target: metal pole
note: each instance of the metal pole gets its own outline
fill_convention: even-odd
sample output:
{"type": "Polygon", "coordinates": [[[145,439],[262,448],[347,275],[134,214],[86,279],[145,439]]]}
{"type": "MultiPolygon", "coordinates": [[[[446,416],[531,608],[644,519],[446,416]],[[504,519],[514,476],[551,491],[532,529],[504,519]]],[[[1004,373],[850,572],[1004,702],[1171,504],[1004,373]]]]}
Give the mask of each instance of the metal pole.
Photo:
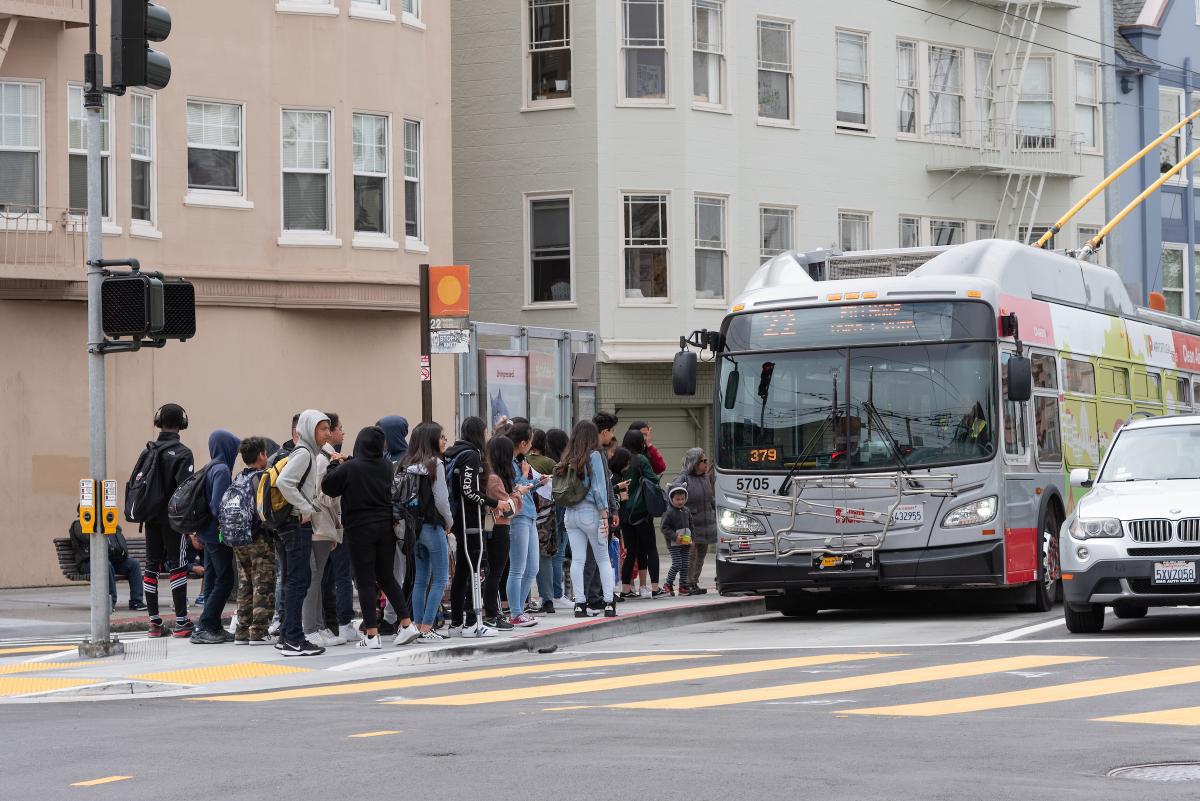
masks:
{"type": "MultiPolygon", "coordinates": [[[[1193,179],[1194,166],[1190,163],[1184,171],[1186,190],[1181,193],[1183,217],[1187,233],[1187,249],[1184,260],[1182,315],[1190,319],[1196,319],[1200,313],[1195,298],[1196,237],[1195,232],[1193,179]]],[[[1183,86],[1185,109],[1192,109],[1192,85],[1190,75],[1190,57],[1185,57],[1183,64],[1183,86]]],[[[1190,152],[1194,145],[1192,135],[1192,125],[1183,127],[1184,152],[1190,152]]]]}
{"type": "Polygon", "coordinates": [[[431,351],[429,291],[429,264],[419,264],[420,319],[420,350],[422,367],[429,366],[430,372],[430,380],[421,382],[422,422],[429,422],[433,421],[433,413],[431,351]]]}
{"type": "MultiPolygon", "coordinates": [[[[107,470],[106,436],[105,375],[104,355],[100,347],[103,341],[101,302],[102,269],[97,263],[102,259],[101,120],[103,73],[96,54],[96,2],[90,0],[90,51],[86,60],[85,77],[89,82],[85,89],[87,145],[87,192],[88,204],[87,227],[88,412],[90,445],[89,464],[91,477],[95,480],[98,507],[107,470]]],[[[79,646],[80,656],[93,657],[108,656],[122,651],[121,646],[111,640],[110,632],[108,584],[108,546],[98,518],[91,538],[90,557],[91,636],[79,646]]]]}
{"type": "MultiPolygon", "coordinates": [[[[1113,0],[1100,0],[1100,28],[1102,84],[1103,158],[1105,174],[1110,175],[1119,168],[1118,138],[1116,113],[1115,30],[1114,5],[1113,0]]],[[[1105,188],[1105,218],[1110,219],[1119,207],[1120,201],[1115,180],[1105,188]]],[[[1110,254],[1115,252],[1110,243],[1110,254]]]]}

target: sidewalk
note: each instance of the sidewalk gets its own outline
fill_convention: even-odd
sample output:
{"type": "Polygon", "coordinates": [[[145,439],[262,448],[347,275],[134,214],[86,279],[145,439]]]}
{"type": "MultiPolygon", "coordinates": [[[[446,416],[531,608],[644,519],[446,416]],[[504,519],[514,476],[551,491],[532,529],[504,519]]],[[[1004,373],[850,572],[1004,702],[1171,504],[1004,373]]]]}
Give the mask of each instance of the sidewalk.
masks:
{"type": "MultiPolygon", "coordinates": [[[[90,586],[84,582],[67,586],[0,590],[0,639],[87,636],[90,632],[90,586]]],[[[126,582],[117,582],[118,601],[116,611],[110,617],[113,633],[146,631],[148,617],[144,611],[136,612],[128,610],[128,588],[126,582]]],[[[188,594],[189,604],[201,593],[202,580],[193,578],[189,581],[188,594]]],[[[193,619],[199,616],[200,607],[188,607],[193,619]]],[[[226,607],[226,617],[233,613],[235,605],[231,604],[226,607]]],[[[165,599],[168,618],[170,615],[170,594],[165,599]]]]}

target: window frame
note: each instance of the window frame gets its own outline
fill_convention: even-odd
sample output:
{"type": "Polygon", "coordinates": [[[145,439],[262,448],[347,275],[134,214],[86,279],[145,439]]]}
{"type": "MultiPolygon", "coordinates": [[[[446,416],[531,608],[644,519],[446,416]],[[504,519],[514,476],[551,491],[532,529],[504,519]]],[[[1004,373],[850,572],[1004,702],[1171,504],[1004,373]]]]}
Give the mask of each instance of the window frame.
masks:
{"type": "MultiPolygon", "coordinates": [[[[1077,248],[1080,248],[1098,234],[1102,227],[1097,225],[1080,224],[1076,226],[1076,234],[1077,248]]],[[[1103,265],[1105,264],[1104,254],[1106,249],[1102,248],[1099,251],[1092,253],[1088,259],[1092,263],[1103,265]]]]}
{"type": "Polygon", "coordinates": [[[759,221],[758,232],[759,254],[759,263],[762,264],[778,255],[796,249],[796,215],[797,207],[793,205],[770,203],[760,203],[758,207],[758,217],[759,221]],[[790,236],[790,246],[773,253],[768,253],[764,246],[765,228],[763,224],[765,215],[769,212],[786,212],[786,215],[776,215],[790,220],[790,224],[786,229],[790,236]]]}
{"type": "Polygon", "coordinates": [[[756,117],[758,126],[796,128],[796,82],[795,45],[795,21],[791,19],[759,15],[755,19],[756,57],[755,63],[756,91],[756,117]],[[761,72],[774,72],[787,75],[787,86],[786,97],[788,105],[788,114],[786,118],[765,117],[761,114],[762,108],[757,87],[761,72]],[[769,67],[763,67],[764,63],[776,64],[779,62],[764,62],[762,58],[762,40],[761,35],[763,22],[770,26],[786,26],[788,47],[788,67],[786,71],[769,67]]]}
{"type": "Polygon", "coordinates": [[[188,96],[185,100],[185,165],[185,189],[184,206],[195,206],[249,210],[254,208],[254,203],[247,198],[248,171],[246,165],[247,141],[247,108],[244,102],[204,97],[188,96]],[[212,104],[234,106],[239,110],[239,145],[235,150],[225,146],[208,146],[199,149],[219,150],[237,153],[237,177],[239,190],[229,190],[190,186],[190,181],[187,176],[186,151],[192,147],[187,135],[186,126],[186,118],[187,106],[192,103],[212,104]]]}
{"type": "MultiPolygon", "coordinates": [[[[1162,280],[1162,291],[1166,300],[1177,294],[1180,301],[1180,310],[1179,315],[1189,319],[1197,312],[1200,300],[1200,256],[1193,255],[1193,264],[1192,293],[1189,299],[1187,292],[1188,251],[1186,243],[1179,243],[1167,241],[1162,241],[1160,247],[1160,257],[1159,274],[1162,280]],[[1181,283],[1179,287],[1167,287],[1165,282],[1166,272],[1162,265],[1162,258],[1168,250],[1180,254],[1180,275],[1181,283]]],[[[1200,253],[1199,245],[1196,253],[1200,253]]]]}
{"type": "MultiPolygon", "coordinates": [[[[694,192],[692,199],[692,238],[693,242],[692,255],[692,286],[694,294],[694,305],[698,308],[712,308],[725,309],[729,293],[729,270],[731,262],[729,195],[720,193],[704,192],[694,192]],[[722,254],[722,287],[720,296],[703,298],[699,296],[699,287],[697,279],[698,263],[695,256],[701,250],[722,254]],[[711,206],[714,201],[719,203],[721,211],[721,248],[716,248],[702,243],[698,236],[699,232],[699,213],[701,201],[708,201],[711,206]]],[[[707,243],[716,240],[703,240],[707,243]]]]}
{"type": "Polygon", "coordinates": [[[161,233],[157,230],[158,218],[157,208],[158,196],[157,179],[158,175],[157,160],[157,94],[152,92],[130,91],[130,187],[131,191],[130,202],[130,236],[161,239],[161,233]],[[138,219],[133,216],[132,173],[132,161],[142,161],[149,164],[148,201],[150,217],[149,221],[138,219]],[[137,99],[150,103],[149,149],[150,153],[148,157],[139,156],[133,153],[134,140],[133,131],[136,121],[134,106],[137,99]]]}
{"type": "Polygon", "coordinates": [[[1062,387],[1063,392],[1093,398],[1098,397],[1098,387],[1095,366],[1092,362],[1064,356],[1060,360],[1063,373],[1062,387]],[[1090,379],[1090,389],[1072,387],[1072,376],[1077,378],[1083,376],[1090,379]]]}
{"type": "Polygon", "coordinates": [[[351,111],[351,197],[352,211],[357,205],[355,179],[360,176],[373,177],[382,177],[384,181],[384,207],[383,211],[384,231],[380,232],[359,231],[356,227],[356,222],[352,221],[351,228],[353,233],[352,246],[358,248],[396,250],[400,248],[395,238],[394,139],[393,117],[390,113],[361,110],[351,111]],[[385,153],[386,172],[382,174],[371,172],[360,172],[355,168],[353,155],[355,118],[362,116],[384,120],[386,137],[384,149],[385,153]]]}
{"type": "Polygon", "coordinates": [[[274,7],[276,13],[326,16],[339,16],[340,10],[333,0],[277,0],[274,7]]]}
{"type": "Polygon", "coordinates": [[[870,34],[866,31],[842,28],[835,28],[835,95],[834,99],[835,129],[838,133],[849,133],[866,134],[871,133],[872,122],[870,80],[871,67],[870,48],[870,34]],[[861,86],[864,118],[863,123],[844,122],[836,118],[842,112],[838,107],[837,86],[843,83],[852,83],[861,86]],[[839,59],[838,50],[841,45],[843,36],[860,38],[864,59],[864,72],[862,76],[843,75],[838,68],[839,59]]]}
{"type": "Polygon", "coordinates": [[[628,189],[619,189],[620,211],[618,226],[621,245],[620,250],[620,306],[639,307],[674,307],[674,283],[672,273],[673,265],[671,237],[674,226],[672,218],[672,206],[673,194],[671,190],[655,189],[646,190],[628,189]],[[666,292],[663,297],[645,298],[631,298],[627,296],[627,251],[631,249],[650,248],[665,250],[666,260],[665,274],[666,292]],[[660,238],[661,244],[649,245],[631,244],[626,227],[629,211],[629,198],[660,198],[663,205],[663,223],[666,229],[665,235],[660,238]]]}
{"type": "Polygon", "coordinates": [[[860,252],[872,249],[873,229],[873,211],[859,209],[837,209],[837,243],[842,252],[860,252]],[[841,247],[844,241],[842,225],[847,222],[866,222],[866,240],[865,247],[856,249],[841,247]],[[850,220],[851,217],[862,218],[858,220],[850,220]]]}
{"type": "Polygon", "coordinates": [[[992,127],[994,123],[996,92],[996,63],[994,51],[972,48],[971,68],[972,94],[975,101],[974,115],[964,123],[977,122],[982,128],[988,145],[995,139],[992,127]],[[986,86],[980,74],[980,58],[987,58],[988,66],[986,86]],[[986,117],[981,113],[985,103],[987,111],[986,117]]]}
{"type": "Polygon", "coordinates": [[[550,191],[528,192],[523,194],[523,255],[525,285],[523,310],[570,309],[578,308],[576,286],[576,215],[573,189],[550,191]],[[566,301],[534,301],[533,296],[533,204],[538,201],[550,201],[552,200],[567,200],[569,213],[568,233],[569,237],[568,256],[570,264],[570,299],[566,301]]]}
{"type": "Polygon", "coordinates": [[[1023,68],[1021,78],[1016,88],[1016,118],[1014,116],[1016,141],[1016,149],[1025,151],[1054,150],[1058,147],[1057,136],[1058,115],[1056,85],[1057,77],[1057,60],[1052,53],[1039,53],[1035,55],[1029,55],[1023,68]],[[1050,124],[1049,135],[1045,136],[1036,134],[1028,135],[1022,133],[1024,129],[1019,120],[1021,103],[1050,103],[1050,124]],[[1032,62],[1047,62],[1049,66],[1048,87],[1048,99],[1041,98],[1025,99],[1022,87],[1026,71],[1032,62]],[[1032,144],[1026,144],[1027,139],[1039,140],[1032,144]]]}
{"type": "Polygon", "coordinates": [[[995,238],[996,232],[996,226],[995,222],[989,221],[972,221],[972,241],[978,241],[982,239],[991,239],[995,238]],[[982,229],[986,229],[988,235],[984,236],[982,229]]]}
{"type": "Polygon", "coordinates": [[[565,7],[565,45],[557,47],[534,48],[534,34],[532,21],[536,0],[521,0],[522,8],[522,40],[523,48],[522,103],[520,108],[524,111],[549,110],[575,107],[573,18],[575,8],[572,0],[552,0],[543,4],[549,5],[560,4],[565,7]],[[547,98],[539,100],[532,97],[534,52],[551,52],[564,50],[569,53],[570,65],[568,83],[568,96],[560,98],[547,98]]]}
{"type": "Polygon", "coordinates": [[[350,18],[390,23],[396,22],[397,18],[392,9],[392,4],[400,0],[350,0],[347,13],[350,18]]]}
{"type": "Polygon", "coordinates": [[[897,76],[896,85],[896,134],[897,138],[917,140],[921,138],[921,116],[922,100],[920,60],[921,42],[915,39],[897,38],[895,44],[897,76]],[[901,99],[905,93],[911,93],[913,98],[912,119],[912,131],[900,130],[901,99]],[[909,47],[912,51],[912,71],[911,82],[908,86],[902,82],[900,71],[900,54],[902,47],[909,47]]]}
{"type": "MultiPolygon", "coordinates": [[[[1074,80],[1072,85],[1073,111],[1077,111],[1082,107],[1090,108],[1092,120],[1092,133],[1093,143],[1089,145],[1085,139],[1080,143],[1083,151],[1089,153],[1100,153],[1103,149],[1103,126],[1100,112],[1102,105],[1102,74],[1098,63],[1092,60],[1075,57],[1073,64],[1072,76],[1074,80]],[[1091,68],[1093,85],[1096,95],[1090,102],[1082,102],[1078,91],[1079,83],[1079,70],[1086,65],[1091,68]]],[[[1075,120],[1073,116],[1072,123],[1074,129],[1075,120]]],[[[1084,132],[1076,131],[1083,136],[1084,132]]]]}
{"type": "Polygon", "coordinates": [[[280,107],[278,144],[280,157],[279,165],[280,231],[278,245],[285,246],[341,247],[341,241],[337,237],[336,205],[335,132],[335,109],[328,108],[285,105],[280,107]],[[315,168],[286,168],[283,163],[283,140],[287,113],[312,114],[325,114],[328,120],[327,167],[323,169],[315,168]],[[323,174],[327,176],[326,189],[326,218],[327,226],[325,230],[287,229],[284,197],[285,185],[284,176],[290,174],[323,174]]]}
{"type": "MultiPolygon", "coordinates": [[[[925,61],[928,71],[926,89],[928,97],[927,105],[929,114],[932,115],[939,104],[935,103],[935,97],[953,98],[957,101],[958,115],[957,131],[943,132],[931,132],[934,123],[931,116],[925,123],[924,128],[926,135],[941,139],[950,138],[962,140],[967,122],[965,113],[968,88],[967,54],[970,49],[959,46],[931,42],[927,44],[925,61]],[[932,61],[935,51],[944,51],[957,54],[958,58],[959,86],[957,92],[946,89],[938,91],[934,88],[935,75],[932,66],[932,61]]],[[[974,51],[971,49],[972,56],[971,63],[974,64],[974,51]]]]}
{"type": "Polygon", "coordinates": [[[967,220],[959,218],[929,217],[928,219],[930,247],[939,247],[963,244],[967,242],[967,220]],[[960,231],[961,235],[960,241],[946,244],[942,244],[938,242],[934,232],[937,227],[960,231]]]}
{"type": "MultiPolygon", "coordinates": [[[[1000,400],[1002,445],[1005,462],[1014,465],[1031,465],[1034,447],[1029,434],[1029,423],[1033,411],[1031,403],[1018,403],[1007,400],[1007,394],[1002,391],[1000,400]],[[1020,447],[1016,453],[1009,450],[1007,439],[1002,439],[1008,427],[1012,409],[1016,411],[1020,424],[1013,429],[1020,433],[1020,447]]],[[[1000,362],[1002,389],[1006,386],[1008,361],[1015,356],[1015,352],[1001,349],[1000,362]]]]}
{"type": "Polygon", "coordinates": [[[903,248],[919,248],[922,246],[923,236],[922,237],[923,222],[920,215],[900,214],[898,218],[897,232],[898,236],[898,247],[903,248]],[[915,237],[915,243],[908,245],[904,243],[906,223],[914,227],[915,237]]]}
{"type": "Polygon", "coordinates": [[[403,170],[405,191],[404,195],[405,233],[404,249],[408,252],[419,253],[428,253],[425,207],[426,194],[425,173],[424,120],[405,116],[402,120],[402,140],[401,145],[404,150],[403,170]],[[417,236],[410,236],[407,231],[408,214],[407,185],[411,182],[417,185],[418,208],[416,218],[417,236]],[[408,175],[407,149],[407,134],[409,125],[415,125],[417,130],[416,177],[412,178],[408,175]]]}
{"type": "MultiPolygon", "coordinates": [[[[1171,86],[1164,86],[1160,84],[1158,91],[1159,125],[1161,130],[1166,130],[1167,126],[1163,124],[1162,116],[1164,96],[1171,96],[1175,108],[1175,115],[1171,124],[1175,124],[1181,120],[1189,113],[1186,104],[1186,96],[1182,89],[1171,86]]],[[[1184,128],[1180,130],[1170,137],[1159,147],[1160,157],[1160,164],[1164,163],[1161,159],[1162,148],[1170,144],[1176,148],[1177,156],[1172,165],[1177,164],[1185,155],[1184,128]]],[[[1186,184],[1186,168],[1168,179],[1166,184],[1182,186],[1186,184]]]]}
{"type": "MultiPolygon", "coordinates": [[[[108,214],[102,214],[102,234],[107,235],[117,235],[122,233],[122,229],[116,225],[116,174],[114,154],[117,143],[115,120],[116,110],[113,95],[105,93],[104,100],[107,120],[108,140],[106,149],[102,143],[101,160],[107,159],[107,168],[102,168],[107,174],[107,198],[102,199],[108,204],[108,214]]],[[[67,92],[67,137],[68,167],[67,171],[68,183],[68,216],[77,226],[86,224],[88,214],[86,206],[81,214],[72,213],[70,206],[70,177],[69,156],[87,156],[87,137],[86,124],[80,126],[84,134],[84,145],[82,149],[70,148],[70,129],[73,100],[72,95],[77,89],[79,93],[84,122],[87,118],[87,110],[83,106],[84,92],[82,83],[69,82],[67,92]]]]}
{"type": "Polygon", "coordinates": [[[618,73],[618,106],[645,108],[674,108],[671,87],[673,75],[671,64],[671,3],[666,0],[620,0],[618,12],[615,16],[618,27],[618,56],[616,60],[618,73]],[[631,97],[627,95],[628,58],[630,50],[663,50],[663,98],[647,98],[631,97]],[[631,5],[654,5],[662,9],[662,28],[660,32],[661,46],[629,45],[630,38],[627,34],[626,9],[631,5]]]}
{"type": "Polygon", "coordinates": [[[400,4],[400,17],[402,25],[421,31],[425,31],[427,27],[423,15],[424,9],[422,0],[397,0],[400,4]],[[411,2],[412,10],[407,7],[411,2]]]}
{"type": "Polygon", "coordinates": [[[728,9],[726,0],[692,0],[692,42],[693,64],[692,91],[692,109],[704,111],[728,112],[731,107],[730,94],[730,82],[728,78],[728,46],[729,40],[728,9]],[[719,63],[718,78],[721,101],[717,103],[697,99],[694,73],[695,69],[695,58],[700,54],[717,57],[719,63]],[[707,49],[703,50],[697,48],[698,37],[697,21],[698,17],[697,12],[700,6],[714,7],[719,9],[720,17],[720,50],[707,49]]]}
{"type": "Polygon", "coordinates": [[[1062,422],[1062,405],[1060,401],[1062,383],[1058,373],[1058,358],[1056,353],[1036,351],[1032,351],[1028,354],[1031,361],[1035,358],[1043,358],[1050,359],[1054,368],[1044,374],[1054,378],[1054,387],[1043,387],[1034,382],[1030,404],[1033,427],[1032,449],[1037,466],[1055,465],[1063,465],[1064,449],[1062,422]],[[1042,447],[1037,432],[1037,425],[1040,406],[1039,401],[1044,401],[1054,406],[1057,427],[1058,447],[1057,458],[1043,458],[1042,447]]]}
{"type": "Polygon", "coordinates": [[[33,206],[27,208],[31,211],[9,212],[0,206],[0,230],[14,225],[23,230],[29,230],[29,219],[35,220],[34,231],[50,230],[49,223],[45,222],[47,214],[46,191],[46,124],[47,120],[46,97],[46,84],[45,79],[6,77],[0,80],[0,86],[11,85],[34,88],[38,103],[37,122],[38,130],[36,147],[22,146],[3,147],[4,152],[36,153],[36,175],[33,190],[35,196],[33,206]]]}

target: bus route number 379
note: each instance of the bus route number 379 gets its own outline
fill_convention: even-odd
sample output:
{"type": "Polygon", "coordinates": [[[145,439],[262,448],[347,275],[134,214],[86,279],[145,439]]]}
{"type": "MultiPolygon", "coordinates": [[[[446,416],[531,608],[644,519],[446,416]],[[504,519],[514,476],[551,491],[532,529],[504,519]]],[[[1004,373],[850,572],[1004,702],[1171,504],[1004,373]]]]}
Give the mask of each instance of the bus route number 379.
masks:
{"type": "Polygon", "coordinates": [[[740,492],[753,491],[766,492],[770,490],[768,477],[740,477],[736,479],[736,490],[740,492]]]}

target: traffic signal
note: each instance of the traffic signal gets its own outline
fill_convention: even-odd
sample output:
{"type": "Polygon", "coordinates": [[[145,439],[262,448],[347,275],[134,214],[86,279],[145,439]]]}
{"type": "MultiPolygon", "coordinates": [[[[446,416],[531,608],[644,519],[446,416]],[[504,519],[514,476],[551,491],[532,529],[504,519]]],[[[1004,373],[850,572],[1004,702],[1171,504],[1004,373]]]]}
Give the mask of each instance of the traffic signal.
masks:
{"type": "Polygon", "coordinates": [[[119,87],[135,87],[144,86],[158,90],[167,87],[171,74],[171,65],[167,56],[150,48],[148,43],[164,41],[170,34],[172,25],[170,15],[166,9],[147,0],[112,0],[111,24],[112,28],[111,41],[112,84],[119,87]]]}
{"type": "Polygon", "coordinates": [[[162,339],[177,339],[183,341],[194,337],[196,332],[195,287],[188,281],[176,279],[168,279],[163,282],[164,310],[164,325],[158,335],[162,339]]]}
{"type": "Polygon", "coordinates": [[[104,278],[101,287],[102,329],[105,335],[112,337],[129,336],[139,338],[152,335],[164,327],[164,293],[162,280],[139,272],[124,275],[111,275],[104,278]]]}

